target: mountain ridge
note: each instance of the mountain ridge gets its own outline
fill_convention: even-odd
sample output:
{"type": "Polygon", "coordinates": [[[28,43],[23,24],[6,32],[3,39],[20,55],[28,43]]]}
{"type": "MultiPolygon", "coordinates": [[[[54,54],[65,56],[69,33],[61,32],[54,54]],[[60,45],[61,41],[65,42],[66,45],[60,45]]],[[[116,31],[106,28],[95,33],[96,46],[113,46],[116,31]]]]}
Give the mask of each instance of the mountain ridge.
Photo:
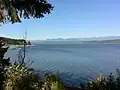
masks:
{"type": "Polygon", "coordinates": [[[102,37],[97,37],[83,38],[65,38],[67,39],[61,38],[53,38],[49,39],[49,38],[45,40],[48,41],[67,41],[65,40],[74,41],[72,40],[77,41],[87,41],[100,40],[109,40],[120,39],[120,36],[106,36],[102,37]]]}

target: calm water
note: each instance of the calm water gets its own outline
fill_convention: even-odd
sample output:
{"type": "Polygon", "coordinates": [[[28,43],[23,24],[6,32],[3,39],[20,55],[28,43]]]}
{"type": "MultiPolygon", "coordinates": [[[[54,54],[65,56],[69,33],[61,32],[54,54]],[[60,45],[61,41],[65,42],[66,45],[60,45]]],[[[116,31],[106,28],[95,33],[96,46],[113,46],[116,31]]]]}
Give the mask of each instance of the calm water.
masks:
{"type": "MultiPolygon", "coordinates": [[[[86,82],[86,80],[93,78],[95,78],[96,75],[100,75],[100,73],[106,75],[111,72],[115,73],[116,68],[120,68],[120,45],[118,44],[81,44],[83,45],[75,44],[37,44],[39,45],[32,46],[27,49],[27,59],[29,60],[33,60],[34,62],[31,66],[38,70],[45,70],[56,71],[57,73],[58,69],[61,74],[61,78],[66,82],[69,84],[75,84],[79,82],[86,82]]],[[[6,54],[12,57],[10,58],[14,61],[16,57],[17,59],[17,54],[16,50],[12,49],[6,54]]]]}

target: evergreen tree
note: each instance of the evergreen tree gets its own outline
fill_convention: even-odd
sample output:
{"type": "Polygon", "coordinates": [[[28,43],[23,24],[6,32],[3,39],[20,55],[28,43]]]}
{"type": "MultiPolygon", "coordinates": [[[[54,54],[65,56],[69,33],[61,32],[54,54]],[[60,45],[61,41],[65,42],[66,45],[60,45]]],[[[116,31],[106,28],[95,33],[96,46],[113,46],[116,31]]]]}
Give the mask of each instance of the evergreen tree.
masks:
{"type": "Polygon", "coordinates": [[[10,59],[8,58],[9,59],[4,59],[4,54],[7,52],[8,48],[9,47],[5,47],[5,43],[3,43],[3,42],[0,38],[0,90],[4,90],[2,89],[4,78],[4,74],[6,70],[5,69],[8,65],[9,67],[10,61],[9,63],[10,59]]]}
{"type": "Polygon", "coordinates": [[[21,18],[23,19],[36,18],[34,19],[42,18],[46,15],[44,14],[49,14],[53,8],[53,6],[46,0],[0,0],[0,24],[1,22],[3,23],[10,22],[14,23],[19,22],[21,22],[21,18]]]}

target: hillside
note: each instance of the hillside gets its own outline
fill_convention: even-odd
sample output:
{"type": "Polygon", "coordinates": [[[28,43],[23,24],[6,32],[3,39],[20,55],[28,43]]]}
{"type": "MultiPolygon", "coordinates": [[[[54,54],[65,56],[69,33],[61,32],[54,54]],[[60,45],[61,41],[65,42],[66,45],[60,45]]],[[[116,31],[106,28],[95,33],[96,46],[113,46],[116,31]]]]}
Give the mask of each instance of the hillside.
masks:
{"type": "Polygon", "coordinates": [[[0,37],[0,41],[1,39],[4,43],[12,45],[23,45],[24,43],[24,41],[27,45],[31,45],[31,42],[30,41],[28,42],[23,39],[15,39],[3,37],[0,37]]]}

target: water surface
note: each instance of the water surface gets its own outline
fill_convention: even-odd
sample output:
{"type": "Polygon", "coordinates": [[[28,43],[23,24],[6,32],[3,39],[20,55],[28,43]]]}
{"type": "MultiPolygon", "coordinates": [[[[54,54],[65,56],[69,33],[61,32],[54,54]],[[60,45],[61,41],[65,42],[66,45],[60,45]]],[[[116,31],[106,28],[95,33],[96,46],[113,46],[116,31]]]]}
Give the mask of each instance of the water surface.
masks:
{"type": "MultiPolygon", "coordinates": [[[[85,82],[89,79],[94,78],[97,76],[95,75],[100,75],[100,73],[106,75],[111,72],[115,73],[116,69],[119,68],[120,68],[120,44],[37,44],[37,45],[29,47],[27,50],[26,57],[28,60],[32,60],[35,62],[30,66],[38,70],[48,70],[57,72],[59,69],[59,71],[61,74],[62,79],[64,79],[64,81],[71,84],[75,84],[79,82],[85,82]]],[[[12,61],[13,60],[17,59],[17,52],[15,49],[11,49],[7,55],[7,56],[11,56],[12,61]]]]}

